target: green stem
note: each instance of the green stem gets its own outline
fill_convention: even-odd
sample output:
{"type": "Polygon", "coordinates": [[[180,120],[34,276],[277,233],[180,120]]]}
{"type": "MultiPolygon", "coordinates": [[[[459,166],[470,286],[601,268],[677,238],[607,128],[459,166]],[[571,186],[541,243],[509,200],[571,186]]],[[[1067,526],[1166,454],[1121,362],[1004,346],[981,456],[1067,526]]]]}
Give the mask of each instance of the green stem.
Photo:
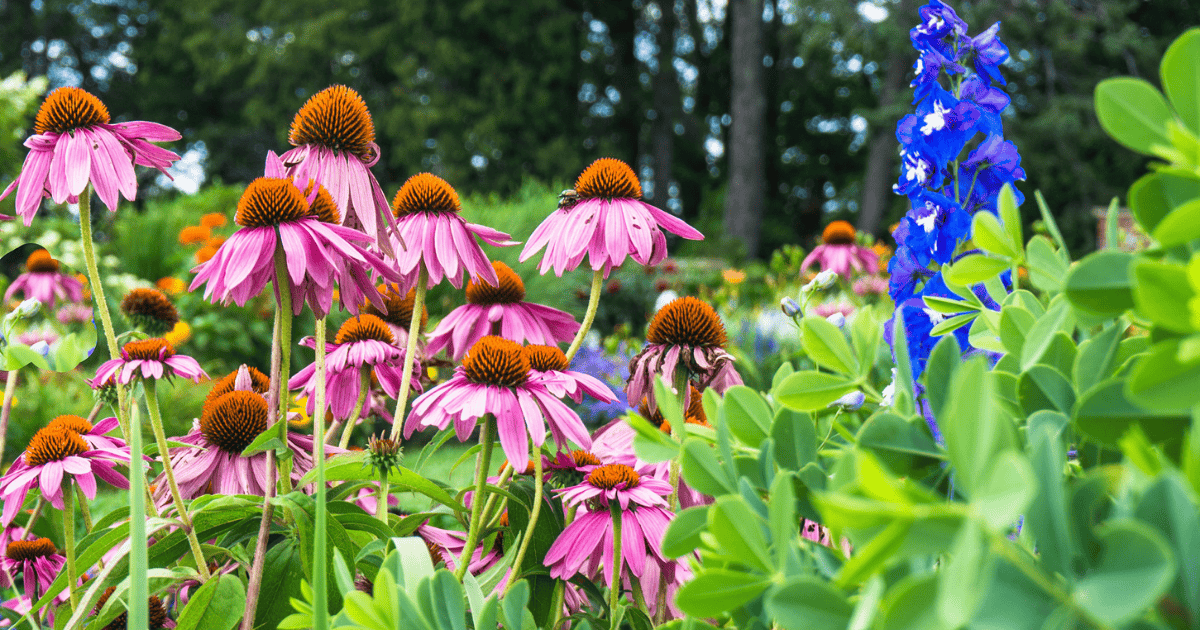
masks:
{"type": "Polygon", "coordinates": [[[641,611],[649,616],[649,609],[638,577],[630,573],[631,589],[635,605],[641,611]]]}
{"type": "MultiPolygon", "coordinates": [[[[610,602],[610,615],[614,622],[617,618],[616,613],[619,604],[621,588],[622,542],[622,516],[619,501],[609,501],[609,507],[611,516],[613,520],[613,554],[611,575],[610,602]]],[[[616,630],[616,623],[611,627],[616,630]]]]}
{"type": "Polygon", "coordinates": [[[376,508],[376,516],[384,525],[388,525],[388,501],[390,494],[389,470],[381,470],[379,484],[376,494],[377,505],[376,508]]]}
{"type": "Polygon", "coordinates": [[[72,609],[78,608],[78,596],[75,589],[78,587],[79,575],[76,564],[75,540],[74,505],[74,491],[69,480],[64,480],[62,490],[64,507],[62,511],[62,522],[65,545],[68,583],[67,588],[70,598],[72,609]]]}
{"type": "Polygon", "coordinates": [[[86,533],[91,535],[93,527],[93,522],[89,506],[86,497],[83,493],[83,489],[76,485],[76,490],[80,508],[86,533]]]}
{"type": "Polygon", "coordinates": [[[44,507],[44,502],[39,494],[39,495],[34,508],[21,535],[20,541],[28,538],[29,534],[37,520],[39,518],[44,507]]]}
{"type": "Polygon", "coordinates": [[[991,536],[991,550],[1009,562],[1031,581],[1052,597],[1068,607],[1077,615],[1096,628],[1103,630],[1112,630],[1113,627],[1098,619],[1085,609],[1078,605],[1072,595],[1045,575],[1036,565],[1030,563],[1026,556],[1019,551],[1017,546],[1005,537],[997,536],[991,536]]]}
{"type": "MultiPolygon", "coordinates": [[[[120,351],[96,261],[91,223],[90,208],[91,187],[89,183],[79,197],[79,209],[81,240],[90,290],[95,302],[96,310],[99,314],[110,357],[114,359],[120,357],[120,351]]],[[[128,408],[126,401],[127,392],[124,385],[116,385],[118,397],[118,421],[126,440],[130,440],[131,430],[127,417],[128,408]]]]}
{"type": "Polygon", "coordinates": [[[534,456],[535,478],[535,492],[532,507],[529,514],[529,519],[525,534],[513,564],[511,575],[505,590],[505,595],[521,573],[521,566],[530,545],[540,513],[543,500],[543,491],[544,481],[542,456],[540,448],[535,448],[534,456]]]}
{"type": "Polygon", "coordinates": [[[483,509],[485,503],[484,490],[494,443],[494,427],[495,421],[491,414],[485,414],[480,436],[481,449],[478,459],[471,515],[466,542],[456,572],[456,578],[461,582],[468,569],[468,567],[478,543],[483,509]]]}
{"type": "Polygon", "coordinates": [[[589,301],[586,313],[580,328],[565,355],[568,363],[571,361],[580,348],[586,335],[589,331],[594,321],[598,309],[601,287],[604,277],[603,270],[595,270],[593,274],[590,290],[589,301]]]}
{"type": "Polygon", "coordinates": [[[351,436],[355,428],[365,402],[370,386],[370,367],[364,364],[360,369],[360,391],[353,409],[350,415],[346,420],[346,425],[340,440],[339,447],[345,449],[348,447],[351,436]]]}
{"type": "Polygon", "coordinates": [[[131,457],[129,471],[130,487],[129,491],[130,503],[130,538],[131,544],[129,568],[130,581],[128,614],[128,628],[140,629],[147,628],[149,623],[148,602],[148,542],[146,528],[146,498],[145,465],[142,459],[142,433],[139,429],[129,431],[129,442],[131,457]]]}
{"type": "Polygon", "coordinates": [[[199,542],[177,485],[170,459],[170,454],[162,422],[156,391],[156,381],[152,379],[143,379],[147,407],[163,468],[174,504],[188,541],[202,582],[206,581],[211,577],[199,542]]]}
{"type": "MultiPolygon", "coordinates": [[[[483,517],[486,523],[491,517],[494,512],[495,507],[501,498],[501,495],[495,494],[491,494],[488,498],[487,502],[484,508],[483,517]]],[[[496,485],[502,487],[507,480],[513,475],[513,469],[510,465],[505,465],[499,475],[496,485]]]]}
{"type": "Polygon", "coordinates": [[[6,373],[6,382],[3,397],[3,401],[0,405],[0,463],[2,463],[5,447],[6,435],[13,401],[18,378],[19,370],[11,370],[6,373]]]}
{"type": "Polygon", "coordinates": [[[398,440],[402,430],[405,418],[405,412],[411,387],[411,379],[417,351],[417,342],[420,334],[421,320],[429,276],[424,263],[419,263],[419,272],[414,294],[413,310],[408,331],[408,337],[403,366],[401,386],[398,394],[396,408],[393,417],[393,425],[390,436],[391,440],[398,440]]]}
{"type": "Polygon", "coordinates": [[[315,499],[316,507],[314,530],[313,566],[318,569],[313,571],[314,610],[313,617],[313,630],[326,630],[328,626],[328,593],[326,585],[326,573],[323,569],[327,564],[327,539],[326,534],[328,514],[325,472],[326,457],[324,435],[326,393],[326,317],[319,317],[315,324],[315,369],[316,385],[314,415],[314,465],[317,471],[315,499]]]}

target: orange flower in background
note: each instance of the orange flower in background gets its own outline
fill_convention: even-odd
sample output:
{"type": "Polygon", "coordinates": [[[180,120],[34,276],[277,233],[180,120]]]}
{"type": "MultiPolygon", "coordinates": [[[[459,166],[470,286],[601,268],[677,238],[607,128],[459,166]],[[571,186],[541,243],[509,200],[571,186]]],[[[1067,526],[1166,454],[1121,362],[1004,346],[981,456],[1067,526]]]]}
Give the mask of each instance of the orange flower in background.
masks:
{"type": "Polygon", "coordinates": [[[879,264],[881,269],[886,269],[890,258],[893,255],[894,251],[892,247],[882,242],[876,242],[871,249],[875,252],[879,259],[879,264]]]}
{"type": "Polygon", "coordinates": [[[209,213],[201,217],[200,224],[201,226],[209,228],[215,228],[224,227],[227,223],[227,217],[221,213],[209,213]]]}
{"type": "Polygon", "coordinates": [[[220,235],[215,235],[207,240],[204,244],[205,247],[219,248],[226,241],[225,237],[220,235]]]}
{"type": "Polygon", "coordinates": [[[187,226],[180,231],[178,237],[180,244],[188,245],[192,244],[201,243],[209,239],[211,235],[210,228],[203,226],[187,226]]]}
{"type": "Polygon", "coordinates": [[[156,287],[168,294],[172,296],[178,295],[186,291],[186,283],[181,279],[173,277],[164,277],[156,282],[156,287]]]}
{"type": "Polygon", "coordinates": [[[219,248],[211,245],[206,245],[196,252],[195,257],[197,264],[201,264],[206,262],[215,256],[219,248]]]}
{"type": "Polygon", "coordinates": [[[163,338],[170,342],[172,346],[177,347],[189,339],[191,335],[191,329],[190,325],[182,321],[177,321],[172,330],[164,334],[163,338]]]}
{"type": "Polygon", "coordinates": [[[724,281],[732,285],[737,285],[743,282],[746,278],[745,272],[735,269],[727,269],[722,272],[722,275],[724,281]]]}

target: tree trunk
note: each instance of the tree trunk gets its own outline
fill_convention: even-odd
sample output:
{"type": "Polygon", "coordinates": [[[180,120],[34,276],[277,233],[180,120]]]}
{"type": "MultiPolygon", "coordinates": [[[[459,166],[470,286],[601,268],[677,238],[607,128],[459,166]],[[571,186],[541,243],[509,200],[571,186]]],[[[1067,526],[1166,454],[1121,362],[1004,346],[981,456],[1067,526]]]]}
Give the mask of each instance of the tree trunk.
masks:
{"type": "Polygon", "coordinates": [[[727,142],[729,179],[724,218],[725,237],[741,243],[748,258],[757,255],[764,197],[766,193],[764,132],[765,126],[766,104],[763,58],[764,52],[763,0],[729,0],[729,13],[731,24],[731,124],[727,142]]]}
{"type": "Polygon", "coordinates": [[[663,3],[662,16],[659,21],[657,38],[659,48],[657,73],[654,78],[653,93],[653,106],[656,116],[652,124],[651,139],[652,164],[654,172],[652,202],[660,208],[666,210],[670,197],[669,189],[673,178],[673,152],[677,112],[680,108],[680,90],[676,72],[673,65],[674,58],[675,36],[680,23],[672,3],[663,3]]]}
{"type": "MultiPolygon", "coordinates": [[[[881,116],[878,125],[872,132],[867,155],[867,169],[864,175],[862,204],[858,222],[858,230],[869,233],[877,233],[893,195],[891,184],[898,176],[897,164],[898,148],[895,134],[896,116],[881,116]]],[[[893,51],[888,62],[879,100],[878,110],[885,110],[894,104],[900,91],[904,86],[908,65],[907,58],[893,51]]],[[[901,3],[902,9],[908,3],[901,3]]],[[[900,14],[906,15],[901,9],[900,14]]]]}

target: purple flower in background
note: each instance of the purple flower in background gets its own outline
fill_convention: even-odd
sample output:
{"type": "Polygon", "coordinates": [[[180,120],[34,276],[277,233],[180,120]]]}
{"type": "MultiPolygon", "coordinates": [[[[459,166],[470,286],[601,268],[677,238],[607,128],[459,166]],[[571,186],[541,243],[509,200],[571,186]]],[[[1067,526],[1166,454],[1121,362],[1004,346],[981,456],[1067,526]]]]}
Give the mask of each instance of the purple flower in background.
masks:
{"type": "Polygon", "coordinates": [[[947,58],[955,58],[952,42],[965,35],[968,25],[958,16],[954,10],[939,0],[930,0],[929,4],[918,9],[922,23],[910,30],[910,38],[915,48],[920,51],[932,50],[947,58]]]}
{"type": "Polygon", "coordinates": [[[997,67],[1009,58],[1009,50],[999,39],[997,35],[1001,23],[997,22],[976,37],[964,38],[963,43],[967,51],[974,54],[974,67],[979,76],[986,77],[989,81],[1004,85],[1006,82],[997,67]]]}

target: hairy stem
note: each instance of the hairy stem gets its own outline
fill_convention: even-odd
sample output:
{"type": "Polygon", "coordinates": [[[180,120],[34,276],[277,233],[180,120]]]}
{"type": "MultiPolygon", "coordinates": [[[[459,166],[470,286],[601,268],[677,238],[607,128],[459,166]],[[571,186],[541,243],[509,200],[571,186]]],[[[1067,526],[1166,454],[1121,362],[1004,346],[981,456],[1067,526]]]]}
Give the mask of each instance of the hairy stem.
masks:
{"type": "Polygon", "coordinates": [[[424,303],[428,281],[428,272],[423,262],[419,264],[419,271],[414,296],[413,310],[408,331],[408,338],[402,370],[401,386],[398,394],[396,407],[393,418],[393,425],[390,436],[391,440],[398,440],[404,423],[406,408],[411,387],[412,370],[414,366],[421,323],[421,315],[424,309],[424,303]]]}
{"type": "Polygon", "coordinates": [[[594,321],[598,309],[601,287],[604,277],[603,270],[595,270],[593,274],[590,290],[589,301],[583,322],[565,355],[568,363],[571,361],[580,348],[586,335],[589,331],[594,321]]]}
{"type": "Polygon", "coordinates": [[[529,514],[529,519],[525,534],[513,564],[511,576],[505,590],[505,595],[520,575],[522,564],[531,542],[540,513],[542,504],[544,483],[543,474],[543,464],[540,448],[534,448],[535,452],[533,457],[535,470],[535,492],[532,507],[529,514]]]}
{"type": "Polygon", "coordinates": [[[494,427],[495,421],[491,414],[485,414],[480,436],[481,449],[478,459],[471,514],[466,542],[456,572],[456,578],[461,582],[467,571],[477,545],[482,524],[482,513],[485,502],[484,491],[494,443],[494,427]]]}
{"type": "Polygon", "coordinates": [[[3,397],[3,401],[0,405],[0,461],[2,461],[5,448],[6,436],[10,415],[17,383],[19,370],[11,370],[6,373],[6,382],[3,397]]]}
{"type": "Polygon", "coordinates": [[[327,538],[325,534],[327,528],[328,510],[326,503],[327,491],[325,477],[325,442],[323,438],[324,433],[326,394],[326,317],[319,317],[315,324],[315,369],[316,385],[314,415],[314,465],[317,470],[315,500],[316,506],[314,530],[313,573],[313,589],[314,593],[313,614],[313,630],[326,630],[328,626],[328,594],[326,586],[326,573],[324,569],[327,563],[327,538]]]}
{"type": "Polygon", "coordinates": [[[388,525],[388,501],[390,497],[390,493],[389,470],[382,470],[378,472],[380,476],[379,485],[376,491],[376,498],[377,502],[376,511],[376,516],[384,525],[388,525]]]}
{"type": "MultiPolygon", "coordinates": [[[[619,501],[611,500],[609,504],[610,513],[613,520],[613,553],[611,573],[610,603],[610,614],[613,621],[617,620],[616,613],[619,604],[621,588],[622,542],[622,516],[619,501]]],[[[612,627],[616,630],[615,622],[612,627]]]]}
{"type": "Polygon", "coordinates": [[[178,488],[174,473],[156,394],[156,380],[146,378],[143,382],[147,407],[164,472],[168,482],[171,496],[185,533],[202,582],[207,581],[210,577],[204,555],[178,488]]]}
{"type": "Polygon", "coordinates": [[[69,479],[65,479],[62,486],[63,500],[64,506],[62,512],[62,523],[65,545],[66,559],[68,579],[67,588],[69,595],[72,609],[78,608],[78,596],[76,592],[78,585],[79,575],[76,563],[75,542],[74,503],[74,491],[71,487],[72,483],[69,479]]]}

